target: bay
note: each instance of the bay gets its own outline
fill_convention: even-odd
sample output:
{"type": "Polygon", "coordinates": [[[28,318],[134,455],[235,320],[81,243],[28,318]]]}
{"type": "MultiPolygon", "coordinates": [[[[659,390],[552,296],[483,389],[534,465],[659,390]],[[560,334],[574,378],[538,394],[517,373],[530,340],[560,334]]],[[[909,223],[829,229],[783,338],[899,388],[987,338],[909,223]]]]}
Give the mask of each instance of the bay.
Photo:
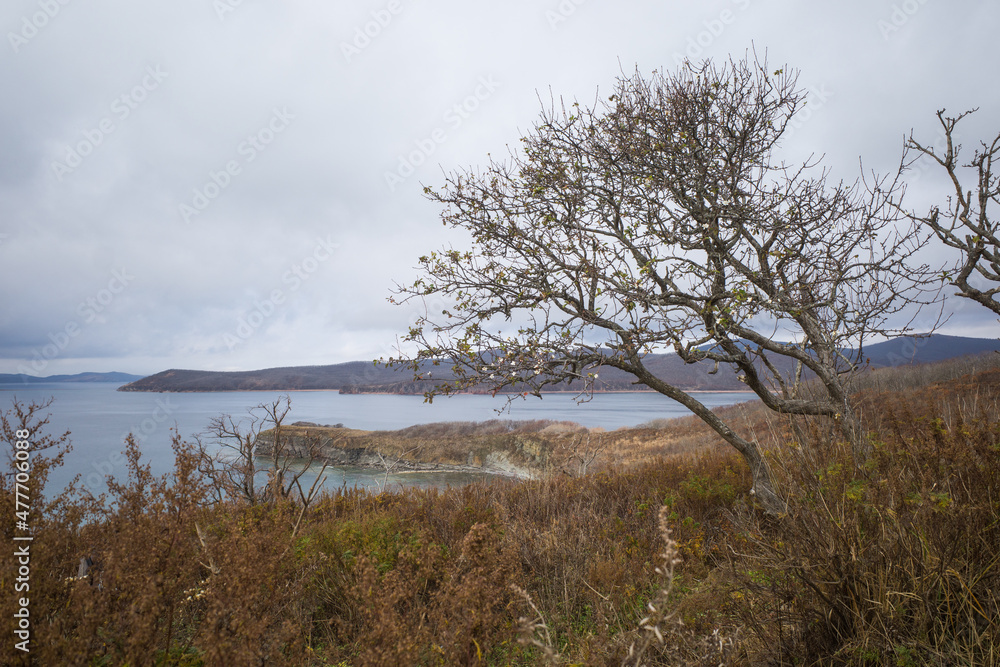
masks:
{"type": "MultiPolygon", "coordinates": [[[[52,472],[47,490],[48,495],[65,487],[78,474],[82,484],[97,495],[106,489],[105,477],[124,478],[127,472],[123,453],[125,437],[132,432],[141,446],[144,461],[157,476],[173,470],[173,453],[170,446],[173,429],[188,441],[205,432],[212,418],[227,413],[240,421],[250,408],[279,399],[285,392],[138,393],[117,391],[117,383],[55,383],[34,385],[0,384],[0,410],[9,410],[14,397],[25,403],[53,398],[48,434],[59,434],[70,430],[73,448],[63,467],[52,472]]],[[[335,391],[291,392],[291,411],[285,422],[306,421],[366,430],[393,430],[432,422],[547,419],[573,421],[588,427],[610,430],[633,426],[655,419],[678,417],[690,414],[683,406],[655,392],[596,393],[591,400],[580,404],[575,393],[546,393],[542,399],[516,397],[508,406],[506,396],[458,395],[426,403],[422,397],[378,394],[343,395],[335,391]]],[[[460,485],[478,477],[453,473],[404,473],[385,477],[374,470],[357,468],[339,468],[328,472],[327,487],[358,486],[373,488],[384,482],[388,487],[460,485]]],[[[754,399],[751,392],[700,392],[698,398],[712,408],[754,399]]]]}

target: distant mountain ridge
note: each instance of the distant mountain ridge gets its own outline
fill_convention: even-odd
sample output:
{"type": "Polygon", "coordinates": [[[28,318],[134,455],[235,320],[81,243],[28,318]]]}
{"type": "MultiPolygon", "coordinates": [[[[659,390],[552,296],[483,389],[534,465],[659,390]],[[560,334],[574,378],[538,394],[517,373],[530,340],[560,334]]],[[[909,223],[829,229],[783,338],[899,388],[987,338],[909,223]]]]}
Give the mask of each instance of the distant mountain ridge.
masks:
{"type": "MultiPolygon", "coordinates": [[[[389,369],[366,362],[356,361],[322,366],[283,367],[257,370],[228,372],[173,369],[142,378],[120,387],[119,391],[175,392],[337,390],[343,393],[376,393],[421,394],[450,377],[446,362],[433,370],[437,376],[434,380],[414,381],[411,371],[404,369],[389,369]]],[[[867,346],[862,353],[872,368],[931,362],[991,351],[1000,351],[1000,340],[938,335],[916,338],[900,338],[867,346]]],[[[674,353],[648,355],[645,363],[653,374],[689,391],[721,391],[746,389],[731,369],[721,367],[718,373],[711,374],[714,363],[685,364],[674,353]]],[[[633,377],[619,370],[605,367],[600,369],[596,389],[600,391],[644,390],[644,385],[637,385],[633,377]]],[[[560,390],[576,390],[580,385],[567,385],[560,390]]],[[[787,368],[778,368],[783,371],[791,370],[792,362],[788,359],[787,368]]]]}
{"type": "Polygon", "coordinates": [[[211,371],[171,369],[132,382],[118,389],[121,391],[162,391],[185,392],[214,391],[295,390],[330,390],[358,384],[380,384],[394,382],[410,375],[407,371],[386,369],[369,362],[356,361],[323,366],[282,367],[249,371],[211,371]]]}
{"type": "Polygon", "coordinates": [[[0,374],[0,384],[72,383],[108,382],[127,383],[139,380],[144,376],[117,372],[107,372],[103,373],[91,372],[69,375],[57,375],[42,377],[23,374],[0,374]]]}

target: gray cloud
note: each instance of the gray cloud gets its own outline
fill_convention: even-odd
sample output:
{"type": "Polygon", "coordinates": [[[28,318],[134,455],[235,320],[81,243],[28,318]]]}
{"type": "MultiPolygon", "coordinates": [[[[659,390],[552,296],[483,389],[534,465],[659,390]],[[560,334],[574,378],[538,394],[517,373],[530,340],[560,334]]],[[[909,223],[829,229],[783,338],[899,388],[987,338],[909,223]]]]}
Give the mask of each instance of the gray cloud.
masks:
{"type": "MultiPolygon", "coordinates": [[[[581,0],[503,3],[371,1],[346,6],[300,0],[284,3],[225,0],[144,6],[120,1],[11,0],[0,11],[0,84],[6,92],[0,107],[0,372],[58,373],[101,369],[149,373],[171,367],[234,369],[366,359],[385,354],[414,313],[385,302],[394,280],[409,280],[417,255],[457,239],[442,227],[420,187],[441,182],[441,170],[476,165],[506,152],[537,118],[539,100],[552,94],[589,103],[623,71],[673,68],[680,58],[741,56],[750,47],[801,71],[800,84],[815,92],[786,148],[790,155],[823,154],[836,175],[854,179],[860,155],[871,170],[893,169],[906,131],[934,135],[936,109],[983,108],[963,128],[972,140],[994,133],[1000,95],[990,49],[1000,7],[971,0],[819,3],[737,0],[682,4],[632,0],[616,3],[581,0]]],[[[964,307],[953,320],[961,331],[990,335],[997,323],[987,314],[964,307]]],[[[937,200],[943,184],[930,172],[921,175],[912,195],[929,204],[937,200]]]]}

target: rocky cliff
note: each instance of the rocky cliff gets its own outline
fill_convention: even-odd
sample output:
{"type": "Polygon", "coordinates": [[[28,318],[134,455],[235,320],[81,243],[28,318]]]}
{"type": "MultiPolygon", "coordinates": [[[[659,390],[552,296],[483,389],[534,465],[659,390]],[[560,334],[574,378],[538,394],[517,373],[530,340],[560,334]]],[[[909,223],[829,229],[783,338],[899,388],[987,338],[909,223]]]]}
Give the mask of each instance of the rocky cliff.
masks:
{"type": "Polygon", "coordinates": [[[538,477],[552,467],[554,446],[551,438],[537,432],[525,432],[512,429],[506,432],[468,433],[455,432],[442,434],[410,429],[399,431],[364,431],[340,427],[300,423],[282,427],[279,434],[273,429],[260,433],[254,448],[258,455],[272,456],[277,438],[280,456],[295,458],[312,458],[334,465],[346,465],[383,469],[388,463],[395,470],[470,472],[510,475],[522,478],[538,477]]]}

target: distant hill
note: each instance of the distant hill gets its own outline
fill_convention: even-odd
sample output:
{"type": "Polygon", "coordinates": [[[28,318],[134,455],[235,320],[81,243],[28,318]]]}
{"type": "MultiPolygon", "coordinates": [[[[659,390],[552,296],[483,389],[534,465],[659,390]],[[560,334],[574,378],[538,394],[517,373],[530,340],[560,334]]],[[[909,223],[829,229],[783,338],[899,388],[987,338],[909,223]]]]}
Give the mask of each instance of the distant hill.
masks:
{"type": "Polygon", "coordinates": [[[870,360],[870,366],[877,367],[897,366],[911,363],[929,363],[963,356],[979,354],[992,351],[1000,351],[1000,340],[962,337],[943,335],[933,335],[921,338],[899,338],[865,347],[862,354],[870,360]]]}
{"type": "MultiPolygon", "coordinates": [[[[190,392],[274,390],[339,390],[343,393],[376,393],[421,394],[430,389],[435,382],[446,381],[450,376],[446,363],[434,369],[435,381],[413,381],[412,372],[402,369],[387,369],[368,362],[357,361],[323,366],[284,367],[251,371],[225,372],[172,369],[121,386],[120,391],[190,392]]],[[[996,350],[1000,351],[1000,340],[937,335],[921,338],[901,338],[865,347],[863,354],[872,368],[930,362],[996,350]]],[[[731,369],[720,367],[719,373],[711,374],[714,363],[686,364],[673,353],[649,355],[645,361],[652,373],[686,390],[707,391],[746,390],[731,369]]],[[[600,391],[615,391],[645,389],[628,374],[613,368],[601,368],[595,388],[600,391]]],[[[793,368],[791,360],[780,359],[779,371],[787,372],[793,368]]],[[[565,385],[560,390],[574,391],[580,385],[565,385]]]]}
{"type": "MultiPolygon", "coordinates": [[[[1000,349],[1000,340],[935,335],[922,338],[900,338],[868,346],[861,351],[870,369],[918,363],[927,363],[1000,349]]],[[[714,391],[747,390],[746,385],[737,380],[737,373],[731,368],[722,366],[713,375],[714,363],[685,364],[675,353],[650,355],[645,358],[646,367],[656,376],[662,378],[687,391],[714,391]]],[[[416,382],[410,376],[404,380],[386,384],[357,385],[341,388],[341,393],[387,393],[420,394],[431,388],[434,382],[416,382]]],[[[599,391],[645,390],[645,385],[637,385],[634,377],[617,369],[604,367],[599,370],[595,389],[599,391]]],[[[794,373],[794,361],[786,357],[778,357],[772,360],[778,370],[784,374],[794,373]]],[[[570,383],[560,390],[571,391],[579,389],[581,384],[570,383]]],[[[553,387],[550,391],[560,391],[553,387]]]]}
{"type": "Polygon", "coordinates": [[[231,372],[171,369],[132,382],[120,388],[119,391],[154,391],[187,392],[280,390],[334,390],[351,385],[386,384],[410,378],[411,373],[401,370],[391,370],[375,366],[372,362],[358,361],[332,365],[272,368],[263,370],[231,372]]]}
{"type": "Polygon", "coordinates": [[[118,383],[124,384],[142,379],[142,376],[116,372],[99,373],[89,372],[70,375],[56,375],[44,377],[33,376],[25,374],[0,374],[0,384],[73,383],[91,383],[95,382],[118,383]]]}

